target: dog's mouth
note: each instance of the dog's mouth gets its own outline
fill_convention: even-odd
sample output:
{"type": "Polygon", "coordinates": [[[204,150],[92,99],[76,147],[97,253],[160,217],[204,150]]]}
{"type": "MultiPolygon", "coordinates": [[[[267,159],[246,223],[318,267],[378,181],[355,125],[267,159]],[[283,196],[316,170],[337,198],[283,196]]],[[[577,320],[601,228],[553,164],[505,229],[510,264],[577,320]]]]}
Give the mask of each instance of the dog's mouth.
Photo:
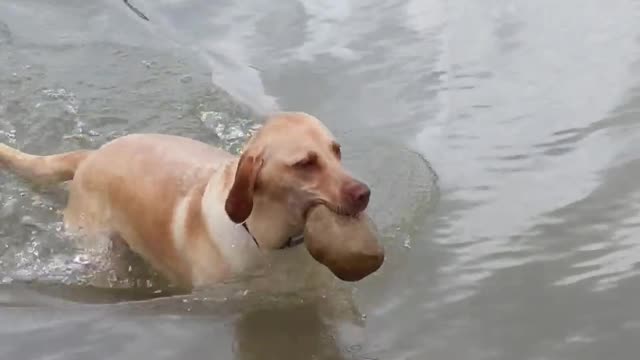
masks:
{"type": "Polygon", "coordinates": [[[339,215],[344,216],[356,217],[362,212],[355,212],[351,211],[347,208],[339,205],[333,204],[325,200],[321,199],[317,199],[312,201],[308,207],[304,210],[303,218],[306,220],[311,210],[318,206],[322,205],[326,207],[331,211],[339,215]]]}

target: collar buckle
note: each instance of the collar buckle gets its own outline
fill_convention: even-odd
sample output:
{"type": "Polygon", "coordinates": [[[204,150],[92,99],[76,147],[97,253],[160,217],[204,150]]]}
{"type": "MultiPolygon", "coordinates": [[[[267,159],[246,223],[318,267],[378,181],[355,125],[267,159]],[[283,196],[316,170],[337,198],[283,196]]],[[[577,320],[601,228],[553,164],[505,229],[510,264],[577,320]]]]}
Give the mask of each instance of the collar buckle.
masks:
{"type": "MultiPolygon", "coordinates": [[[[301,234],[293,237],[289,237],[285,243],[280,247],[277,249],[283,249],[295,247],[303,243],[304,241],[304,236],[305,235],[301,234]]],[[[249,234],[256,245],[256,247],[260,248],[259,244],[249,229],[245,221],[241,224],[247,232],[249,234]]]]}

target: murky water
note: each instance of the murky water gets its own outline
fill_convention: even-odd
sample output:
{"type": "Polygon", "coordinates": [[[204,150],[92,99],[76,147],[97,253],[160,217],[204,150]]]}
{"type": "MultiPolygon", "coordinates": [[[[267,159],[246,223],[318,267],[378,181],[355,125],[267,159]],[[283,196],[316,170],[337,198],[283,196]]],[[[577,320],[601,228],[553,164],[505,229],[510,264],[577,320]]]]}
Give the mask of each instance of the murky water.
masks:
{"type": "Polygon", "coordinates": [[[640,66],[640,2],[631,0],[491,1],[455,0],[272,1],[130,0],[150,21],[143,20],[119,0],[90,1],[0,0],[0,140],[39,154],[97,145],[125,133],[151,131],[189,136],[236,151],[265,112],[279,109],[308,111],[324,120],[344,143],[347,164],[373,186],[371,213],[382,231],[388,256],[382,270],[365,281],[322,289],[297,285],[295,256],[283,256],[266,289],[248,284],[231,284],[193,294],[177,294],[159,284],[135,258],[129,278],[115,278],[104,265],[106,252],[90,253],[58,234],[65,191],[34,188],[5,173],[0,175],[0,359],[130,359],[142,356],[169,359],[636,359],[640,350],[640,207],[640,66]]]}

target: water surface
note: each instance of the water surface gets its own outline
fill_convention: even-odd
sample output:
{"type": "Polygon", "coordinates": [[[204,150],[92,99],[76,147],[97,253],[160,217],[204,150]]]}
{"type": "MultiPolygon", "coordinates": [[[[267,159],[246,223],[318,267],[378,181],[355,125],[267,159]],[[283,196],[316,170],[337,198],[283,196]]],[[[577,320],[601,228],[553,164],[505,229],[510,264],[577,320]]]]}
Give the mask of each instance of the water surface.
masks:
{"type": "MultiPolygon", "coordinates": [[[[134,259],[135,270],[143,273],[101,289],[90,282],[102,264],[58,234],[65,192],[54,189],[34,189],[10,175],[0,174],[0,357],[8,359],[130,359],[138,357],[205,359],[636,359],[639,352],[640,244],[639,190],[640,148],[640,2],[632,0],[493,1],[451,0],[274,1],[130,0],[150,21],[143,20],[119,0],[88,1],[0,0],[0,140],[31,152],[48,153],[95,146],[130,132],[162,132],[188,136],[236,151],[265,113],[276,110],[302,110],[320,117],[342,141],[347,164],[373,187],[371,213],[383,232],[388,261],[378,273],[357,284],[335,284],[341,289],[299,289],[282,280],[274,291],[253,291],[248,284],[233,284],[199,294],[175,294],[159,287],[134,259]],[[335,308],[327,299],[347,295],[335,308]]],[[[278,271],[295,272],[295,263],[278,271]]]]}

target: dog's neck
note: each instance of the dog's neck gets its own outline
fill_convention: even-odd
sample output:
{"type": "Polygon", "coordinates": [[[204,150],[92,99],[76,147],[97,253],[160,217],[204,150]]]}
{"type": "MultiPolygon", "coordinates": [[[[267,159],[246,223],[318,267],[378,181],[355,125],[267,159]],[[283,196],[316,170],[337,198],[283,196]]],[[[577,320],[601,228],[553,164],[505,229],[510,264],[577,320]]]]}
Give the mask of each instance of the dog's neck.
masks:
{"type": "Polygon", "coordinates": [[[303,226],[298,224],[287,205],[277,202],[270,201],[259,196],[255,196],[253,208],[251,214],[245,223],[248,230],[257,242],[259,246],[272,249],[285,247],[290,240],[301,235],[303,231],[303,226]]]}
{"type": "MultiPolygon", "coordinates": [[[[302,222],[295,218],[286,204],[266,198],[260,194],[255,194],[253,200],[253,207],[249,217],[245,221],[243,231],[247,231],[250,236],[258,247],[266,249],[274,249],[282,247],[291,239],[299,237],[303,231],[303,225],[295,224],[302,222]]],[[[219,199],[209,203],[224,204],[233,183],[238,164],[237,159],[224,165],[224,168],[217,171],[209,181],[214,184],[225,184],[224,188],[213,191],[219,199]],[[220,179],[216,177],[223,177],[226,179],[220,179]]],[[[232,226],[242,228],[240,223],[232,226]]],[[[224,211],[222,207],[219,211],[224,211]]],[[[221,214],[218,216],[227,216],[221,214]]]]}

